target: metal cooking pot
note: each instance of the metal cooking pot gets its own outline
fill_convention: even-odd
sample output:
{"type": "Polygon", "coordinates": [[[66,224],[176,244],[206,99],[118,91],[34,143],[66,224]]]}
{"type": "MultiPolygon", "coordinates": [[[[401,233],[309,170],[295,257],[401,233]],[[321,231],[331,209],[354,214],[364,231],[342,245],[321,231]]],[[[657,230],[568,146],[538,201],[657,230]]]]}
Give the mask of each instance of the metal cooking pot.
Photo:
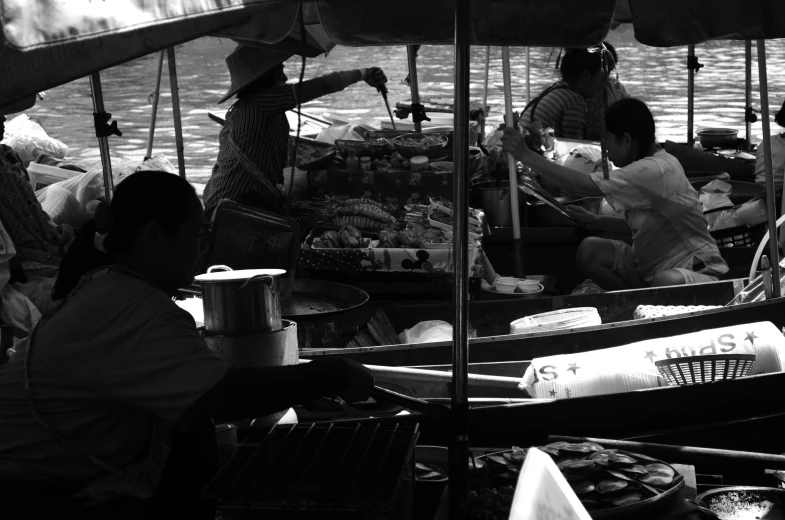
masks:
{"type": "Polygon", "coordinates": [[[279,286],[279,278],[287,272],[279,269],[233,270],[226,266],[211,266],[206,274],[196,276],[196,281],[202,284],[202,300],[204,311],[204,323],[206,331],[212,334],[217,334],[235,336],[277,331],[282,328],[279,286]]]}
{"type": "Polygon", "coordinates": [[[709,128],[698,131],[697,133],[701,145],[705,148],[736,148],[737,145],[738,131],[730,128],[709,128]]]}

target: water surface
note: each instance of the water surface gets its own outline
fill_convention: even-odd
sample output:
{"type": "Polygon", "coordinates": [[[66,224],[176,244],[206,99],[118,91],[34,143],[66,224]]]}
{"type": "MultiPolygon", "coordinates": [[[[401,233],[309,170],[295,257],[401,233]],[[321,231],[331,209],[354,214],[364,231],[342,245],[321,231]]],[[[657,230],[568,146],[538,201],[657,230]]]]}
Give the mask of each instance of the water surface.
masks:
{"type": "MultiPolygon", "coordinates": [[[[217,105],[230,83],[224,59],[236,46],[231,40],[204,38],[176,47],[177,64],[187,175],[193,182],[206,182],[217,156],[219,126],[207,117],[207,112],[225,110],[229,105],[217,105]]],[[[686,47],[667,49],[646,47],[635,42],[631,28],[624,26],[608,36],[619,52],[619,78],[633,95],[647,101],[656,116],[658,138],[686,142],[687,92],[686,47]]],[[[106,109],[117,120],[124,137],[110,137],[112,156],[141,160],[145,154],[152,108],[148,98],[154,89],[158,55],[151,55],[103,72],[102,79],[106,109]]],[[[744,42],[713,42],[696,47],[699,61],[706,66],[697,74],[695,127],[719,126],[735,128],[744,134],[744,42]]],[[[27,113],[39,119],[50,134],[66,143],[72,156],[95,157],[99,154],[92,124],[92,105],[88,80],[85,78],[47,91],[47,97],[27,113]]],[[[376,65],[382,67],[390,79],[390,102],[409,100],[409,89],[400,82],[407,74],[406,50],[402,47],[351,48],[339,46],[326,56],[307,61],[305,78],[314,77],[328,72],[376,65]]],[[[381,95],[363,83],[307,104],[306,109],[315,113],[327,113],[377,126],[387,115],[381,95]]],[[[428,46],[421,49],[418,64],[421,94],[425,96],[453,97],[453,54],[451,46],[428,46]]],[[[175,141],[167,66],[165,61],[153,153],[163,153],[176,165],[175,141]]],[[[785,97],[785,41],[767,41],[769,99],[773,112],[779,109],[785,97]]],[[[531,73],[531,91],[533,95],[558,78],[555,64],[560,49],[534,48],[530,51],[531,73]]],[[[501,50],[495,47],[491,53],[488,102],[492,107],[491,117],[498,122],[504,107],[501,50]]],[[[526,65],[524,48],[513,48],[511,52],[514,106],[519,111],[526,103],[526,65]]],[[[484,77],[485,48],[476,47],[472,52],[471,92],[473,100],[481,101],[484,77]]],[[[753,106],[759,108],[757,54],[753,45],[753,106]]],[[[287,62],[287,72],[291,79],[299,75],[300,58],[287,62]]],[[[760,121],[753,126],[753,141],[760,141],[762,128],[760,121]]],[[[772,133],[780,130],[772,120],[772,133]]]]}

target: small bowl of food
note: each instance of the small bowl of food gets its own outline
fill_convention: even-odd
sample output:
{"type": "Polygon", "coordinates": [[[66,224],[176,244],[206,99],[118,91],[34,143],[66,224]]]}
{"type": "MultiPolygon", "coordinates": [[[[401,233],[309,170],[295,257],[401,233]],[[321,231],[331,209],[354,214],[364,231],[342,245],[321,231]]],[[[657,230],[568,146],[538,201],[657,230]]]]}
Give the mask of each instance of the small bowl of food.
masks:
{"type": "Polygon", "coordinates": [[[536,280],[525,279],[517,281],[517,288],[520,292],[525,293],[533,293],[542,291],[542,285],[536,280]]]}
{"type": "Polygon", "coordinates": [[[437,159],[445,156],[444,150],[448,142],[448,138],[441,134],[434,134],[411,133],[401,135],[393,139],[393,144],[396,150],[402,155],[407,158],[411,158],[422,154],[430,159],[437,159]]]}
{"type": "Polygon", "coordinates": [[[499,292],[506,293],[514,293],[517,287],[519,280],[514,278],[500,278],[495,281],[494,286],[495,290],[499,292]]]}
{"type": "Polygon", "coordinates": [[[430,167],[434,170],[438,171],[451,172],[454,170],[454,166],[453,162],[445,161],[438,161],[430,163],[430,167]]]}

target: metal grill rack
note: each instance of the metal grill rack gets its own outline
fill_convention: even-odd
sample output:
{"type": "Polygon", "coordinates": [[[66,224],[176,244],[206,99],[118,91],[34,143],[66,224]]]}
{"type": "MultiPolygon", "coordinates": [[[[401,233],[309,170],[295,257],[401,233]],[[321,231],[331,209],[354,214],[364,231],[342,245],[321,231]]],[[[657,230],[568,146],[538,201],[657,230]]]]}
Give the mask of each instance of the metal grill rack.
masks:
{"type": "Polygon", "coordinates": [[[413,473],[413,452],[419,433],[417,425],[383,424],[371,422],[345,424],[329,423],[279,426],[268,431],[255,433],[239,447],[232,459],[225,465],[205,492],[204,499],[215,501],[224,518],[259,518],[262,511],[264,518],[312,518],[329,513],[340,513],[342,518],[401,518],[401,512],[411,507],[411,484],[413,473]]]}

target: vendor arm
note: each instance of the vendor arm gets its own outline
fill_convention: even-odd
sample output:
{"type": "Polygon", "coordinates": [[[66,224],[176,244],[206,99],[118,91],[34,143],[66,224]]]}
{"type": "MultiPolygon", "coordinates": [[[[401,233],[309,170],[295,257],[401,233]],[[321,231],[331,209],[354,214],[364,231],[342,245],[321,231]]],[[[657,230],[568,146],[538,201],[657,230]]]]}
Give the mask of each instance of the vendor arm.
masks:
{"type": "Polygon", "coordinates": [[[344,90],[349,86],[359,82],[364,81],[373,87],[380,88],[388,81],[381,68],[375,67],[369,67],[371,68],[346,71],[334,72],[321,77],[305,81],[300,85],[294,85],[293,87],[298,96],[299,103],[306,103],[315,99],[344,90]]]}
{"type": "Polygon", "coordinates": [[[557,164],[549,160],[529,149],[520,133],[515,129],[508,127],[504,131],[504,136],[502,140],[504,151],[512,154],[515,159],[523,163],[544,177],[564,190],[577,195],[593,197],[605,196],[589,175],[557,164]]]}
{"type": "Polygon", "coordinates": [[[358,364],[349,360],[331,358],[300,365],[280,367],[232,367],[223,379],[200,399],[184,414],[183,419],[187,419],[202,411],[210,417],[222,420],[236,420],[262,416],[281,411],[293,406],[310,402],[322,397],[339,395],[348,401],[358,401],[368,397],[373,386],[373,376],[358,364]]]}
{"type": "Polygon", "coordinates": [[[632,234],[628,224],[625,218],[619,217],[600,215],[593,213],[580,206],[566,206],[567,213],[584,226],[587,230],[595,232],[608,233],[626,238],[632,238],[632,234]]]}

